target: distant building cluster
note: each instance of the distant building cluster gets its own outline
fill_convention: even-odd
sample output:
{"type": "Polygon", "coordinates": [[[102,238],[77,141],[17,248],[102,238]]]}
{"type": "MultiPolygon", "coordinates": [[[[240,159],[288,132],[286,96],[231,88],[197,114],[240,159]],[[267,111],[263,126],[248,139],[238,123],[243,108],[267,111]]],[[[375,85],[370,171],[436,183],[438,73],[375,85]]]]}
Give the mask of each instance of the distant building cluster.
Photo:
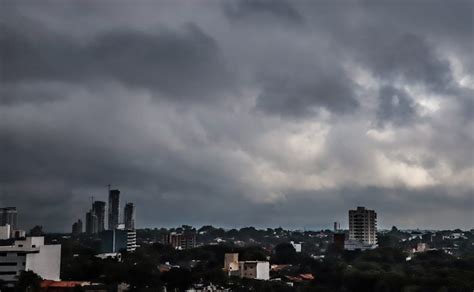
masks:
{"type": "MultiPolygon", "coordinates": [[[[123,249],[130,252],[135,251],[136,247],[135,214],[135,207],[133,203],[126,203],[124,207],[123,220],[120,220],[120,191],[117,189],[108,189],[107,229],[106,226],[106,202],[97,200],[92,202],[92,208],[86,213],[85,228],[86,234],[97,236],[101,239],[101,252],[105,254],[112,253],[116,253],[123,249]]],[[[72,226],[72,235],[77,236],[83,232],[83,223],[79,218],[72,226]]]]}
{"type": "Polygon", "coordinates": [[[22,238],[26,236],[26,232],[17,228],[17,222],[18,212],[16,207],[5,207],[0,209],[0,240],[5,240],[13,238],[22,238]]]}

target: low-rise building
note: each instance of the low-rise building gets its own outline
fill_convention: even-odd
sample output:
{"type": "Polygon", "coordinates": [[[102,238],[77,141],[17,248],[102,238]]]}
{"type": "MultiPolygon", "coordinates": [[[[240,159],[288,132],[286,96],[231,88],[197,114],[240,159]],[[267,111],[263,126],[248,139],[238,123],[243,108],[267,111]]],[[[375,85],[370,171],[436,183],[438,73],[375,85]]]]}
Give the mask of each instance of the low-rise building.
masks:
{"type": "Polygon", "coordinates": [[[230,275],[232,275],[232,273],[239,270],[239,262],[238,258],[239,254],[237,253],[227,253],[225,254],[224,265],[224,271],[225,271],[230,275]]]}
{"type": "Polygon", "coordinates": [[[270,270],[270,265],[268,261],[240,261],[239,264],[240,277],[242,278],[246,278],[262,280],[269,280],[270,278],[269,272],[270,270]]]}
{"type": "MultiPolygon", "coordinates": [[[[108,292],[109,290],[107,286],[103,284],[98,283],[94,283],[86,281],[59,281],[43,280],[40,284],[40,292],[69,292],[78,291],[97,292],[108,292]]],[[[125,290],[120,290],[123,291],[125,290]]]]}
{"type": "Polygon", "coordinates": [[[293,241],[290,242],[293,247],[297,253],[301,253],[302,249],[302,244],[300,243],[296,243],[293,241]]]}
{"type": "Polygon", "coordinates": [[[125,250],[128,252],[134,252],[136,249],[136,231],[132,230],[115,229],[113,230],[108,230],[101,232],[99,236],[101,241],[101,253],[116,253],[125,250]]]}
{"type": "Polygon", "coordinates": [[[11,238],[20,239],[22,239],[26,237],[26,231],[24,230],[12,230],[11,233],[11,238]]]}
{"type": "Polygon", "coordinates": [[[360,250],[364,251],[365,250],[369,250],[377,248],[377,245],[373,244],[366,243],[358,240],[346,240],[344,243],[344,249],[347,250],[353,251],[356,250],[360,250]]]}
{"type": "Polygon", "coordinates": [[[167,245],[171,245],[173,248],[182,250],[196,247],[196,232],[188,231],[184,231],[186,232],[172,232],[164,234],[162,238],[162,243],[167,245]]]}
{"type": "Polygon", "coordinates": [[[32,271],[44,279],[59,281],[60,277],[61,245],[44,245],[44,237],[28,237],[21,240],[16,240],[12,246],[0,246],[0,280],[10,283],[16,282],[21,271],[32,271]]]}
{"type": "Polygon", "coordinates": [[[239,261],[238,256],[240,255],[237,253],[226,253],[224,260],[224,266],[223,270],[227,272],[229,276],[238,276],[242,278],[247,278],[263,280],[270,280],[269,272],[270,274],[270,265],[268,261],[239,261]]]}

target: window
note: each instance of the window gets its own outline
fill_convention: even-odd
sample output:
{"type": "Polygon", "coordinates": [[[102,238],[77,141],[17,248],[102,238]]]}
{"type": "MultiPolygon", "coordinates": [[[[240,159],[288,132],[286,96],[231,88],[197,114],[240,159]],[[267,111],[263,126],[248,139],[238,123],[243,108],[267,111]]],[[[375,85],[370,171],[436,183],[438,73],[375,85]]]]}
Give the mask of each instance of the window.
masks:
{"type": "Polygon", "coordinates": [[[4,257],[7,256],[7,253],[3,252],[1,254],[0,252],[0,256],[4,257]]]}
{"type": "Polygon", "coordinates": [[[16,271],[0,271],[0,275],[16,275],[16,271]]]}
{"type": "Polygon", "coordinates": [[[15,266],[18,264],[15,262],[0,262],[0,266],[15,266]]]}

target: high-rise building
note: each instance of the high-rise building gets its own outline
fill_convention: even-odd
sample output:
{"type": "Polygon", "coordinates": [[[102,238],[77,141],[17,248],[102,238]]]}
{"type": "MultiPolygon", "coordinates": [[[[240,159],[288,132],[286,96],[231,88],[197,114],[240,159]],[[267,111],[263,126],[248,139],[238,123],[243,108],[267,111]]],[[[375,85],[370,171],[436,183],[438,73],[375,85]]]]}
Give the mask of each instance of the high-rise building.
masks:
{"type": "Polygon", "coordinates": [[[109,230],[113,230],[118,226],[119,222],[119,216],[120,196],[120,191],[118,190],[109,190],[109,195],[108,216],[108,228],[109,230]]]}
{"type": "Polygon", "coordinates": [[[105,230],[105,209],[106,203],[102,201],[94,201],[92,206],[92,210],[97,217],[98,225],[98,232],[101,232],[105,230]]]}
{"type": "Polygon", "coordinates": [[[83,224],[81,220],[79,218],[79,220],[75,222],[72,226],[72,235],[76,236],[82,233],[83,231],[83,224]]]}
{"type": "Polygon", "coordinates": [[[12,230],[18,229],[17,228],[17,211],[16,207],[3,207],[5,208],[0,208],[0,226],[5,226],[3,225],[9,224],[12,230]]]}
{"type": "Polygon", "coordinates": [[[364,207],[357,207],[357,210],[349,210],[349,240],[345,244],[346,249],[364,249],[375,248],[377,244],[376,231],[376,224],[377,216],[375,210],[369,210],[364,207]]]}
{"type": "Polygon", "coordinates": [[[94,234],[98,233],[98,219],[93,210],[90,210],[86,215],[86,233],[89,234],[94,234]]]}
{"type": "Polygon", "coordinates": [[[128,203],[125,205],[124,212],[124,221],[125,229],[132,230],[136,229],[135,228],[135,207],[133,203],[128,203]]]}

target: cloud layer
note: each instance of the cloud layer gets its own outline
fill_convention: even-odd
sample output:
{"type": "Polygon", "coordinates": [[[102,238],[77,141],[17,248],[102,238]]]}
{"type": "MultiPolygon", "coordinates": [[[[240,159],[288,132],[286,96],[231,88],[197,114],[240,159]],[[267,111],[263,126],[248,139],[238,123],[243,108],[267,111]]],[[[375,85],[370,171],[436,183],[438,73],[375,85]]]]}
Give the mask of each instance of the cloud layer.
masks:
{"type": "Polygon", "coordinates": [[[416,1],[408,5],[391,1],[243,1],[229,2],[122,2],[112,5],[107,2],[69,2],[3,1],[1,30],[0,145],[0,204],[18,206],[21,226],[44,225],[47,230],[64,231],[88,210],[91,196],[106,200],[106,185],[110,183],[121,189],[124,201],[136,202],[138,226],[166,226],[182,224],[212,224],[230,227],[250,225],[298,228],[327,228],[334,221],[346,222],[348,209],[360,205],[377,209],[381,227],[471,228],[473,223],[474,118],[473,1],[416,1]]]}

